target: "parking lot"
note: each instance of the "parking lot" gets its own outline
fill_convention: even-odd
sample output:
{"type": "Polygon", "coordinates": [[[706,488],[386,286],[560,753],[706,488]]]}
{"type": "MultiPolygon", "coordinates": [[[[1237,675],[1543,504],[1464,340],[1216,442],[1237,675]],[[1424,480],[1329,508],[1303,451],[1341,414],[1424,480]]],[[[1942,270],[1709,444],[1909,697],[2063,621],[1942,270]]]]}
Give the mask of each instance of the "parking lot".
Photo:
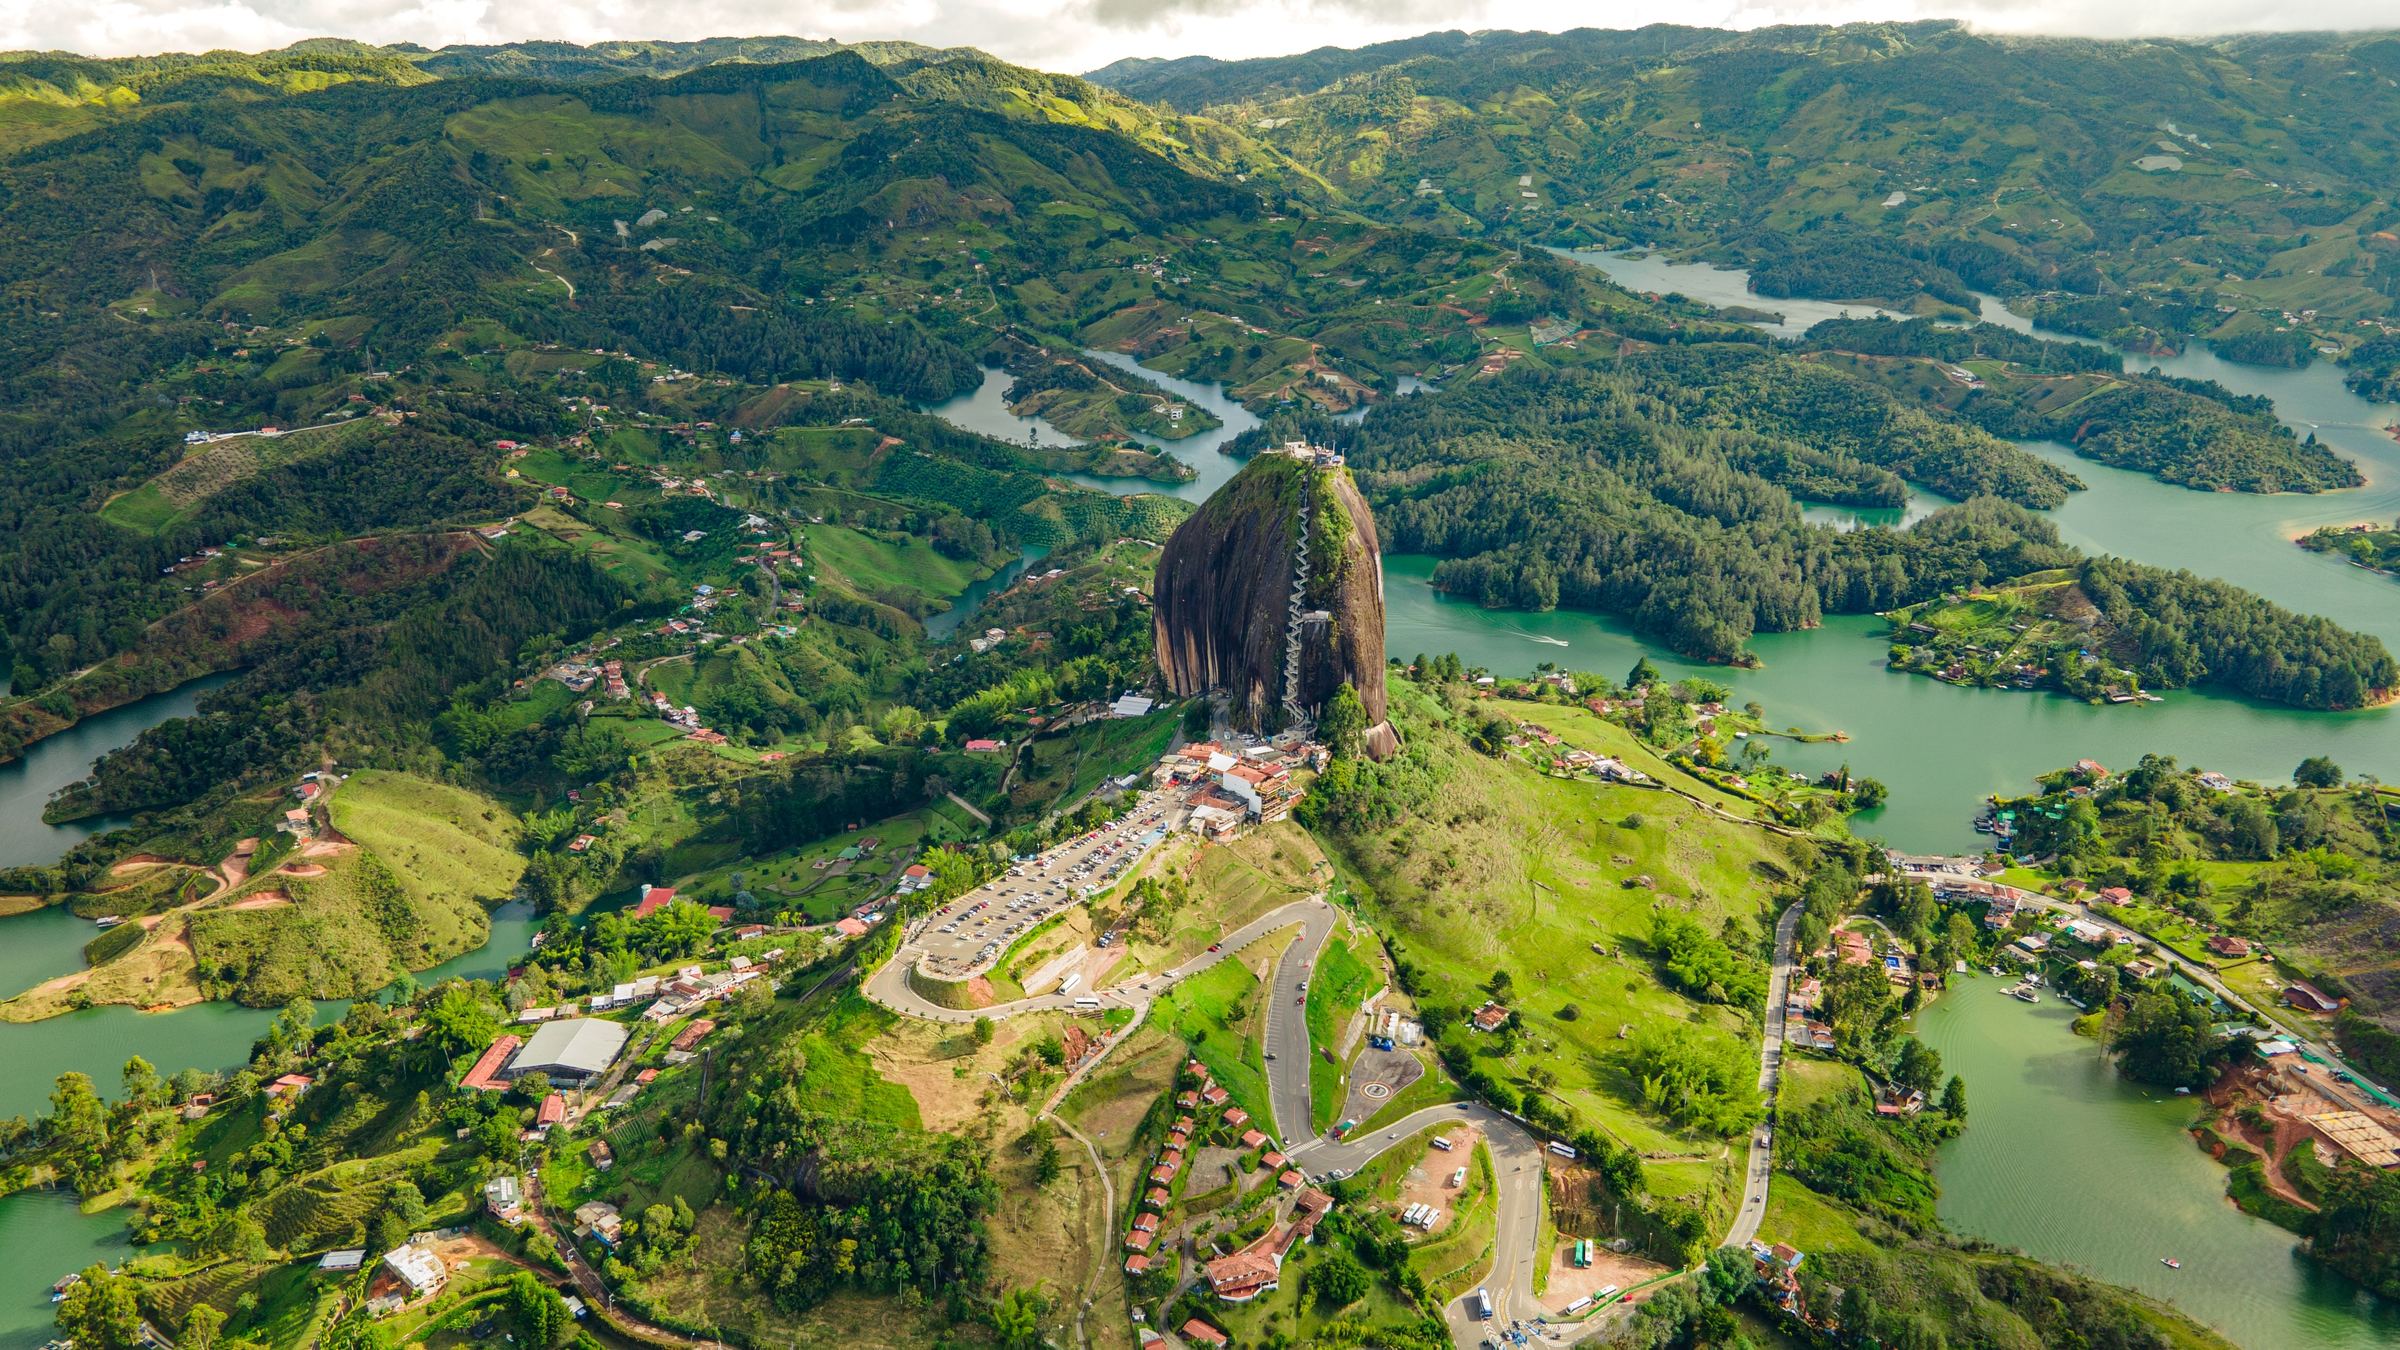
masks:
{"type": "MultiPolygon", "coordinates": [[[[1109,825],[1012,864],[1006,874],[959,898],[932,915],[915,941],[927,954],[922,963],[927,973],[955,978],[978,973],[998,958],[1014,938],[1111,884],[1165,837],[1166,802],[1146,794],[1130,813],[1109,825]]],[[[1113,939],[1103,934],[1101,946],[1113,939]]]]}

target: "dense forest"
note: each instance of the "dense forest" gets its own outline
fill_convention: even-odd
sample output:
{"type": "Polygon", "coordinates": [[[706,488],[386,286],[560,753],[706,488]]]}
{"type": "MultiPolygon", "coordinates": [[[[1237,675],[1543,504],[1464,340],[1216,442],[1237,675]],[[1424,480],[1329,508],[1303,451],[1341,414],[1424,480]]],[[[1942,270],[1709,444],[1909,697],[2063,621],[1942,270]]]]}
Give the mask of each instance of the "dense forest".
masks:
{"type": "MultiPolygon", "coordinates": [[[[1388,549],[1438,555],[1435,585],[1489,605],[1541,609],[1564,606],[1620,612],[1682,651],[1708,660],[1743,661],[1749,635],[1813,627],[1825,613],[1874,613],[1965,587],[2058,567],[2083,567],[2095,602],[2141,646],[2140,659],[2177,672],[2175,683],[2206,681],[2303,707],[2355,707],[2396,680],[2392,659],[2377,640],[2290,612],[2226,584],[2116,560],[2087,560],[2059,541],[2055,526],[2008,502],[1981,495],[1901,530],[1836,531],[1803,525],[1791,492],[1750,438],[1776,431],[1823,455],[1868,448],[1813,419],[1779,415],[1852,382],[1750,349],[1687,348],[1625,363],[1624,372],[1524,373],[1401,401],[1356,427],[1322,423],[1304,429],[1343,448],[1369,495],[1388,549]],[[1718,429],[1737,418],[1755,431],[1718,429]]],[[[1994,441],[1993,466],[2013,471],[2024,452],[1994,441]]],[[[1304,428],[1275,422],[1248,436],[1261,445],[1304,428]]]]}

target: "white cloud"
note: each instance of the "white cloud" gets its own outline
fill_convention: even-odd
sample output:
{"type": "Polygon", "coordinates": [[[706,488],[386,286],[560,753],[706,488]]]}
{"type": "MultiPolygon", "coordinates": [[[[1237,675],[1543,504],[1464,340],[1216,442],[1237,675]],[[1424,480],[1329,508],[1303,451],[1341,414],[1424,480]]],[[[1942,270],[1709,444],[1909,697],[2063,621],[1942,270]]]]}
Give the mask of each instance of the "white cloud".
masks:
{"type": "MultiPolygon", "coordinates": [[[[905,38],[934,45],[972,45],[1014,61],[1053,70],[1082,71],[1125,56],[1211,55],[1232,58],[1290,53],[1327,45],[1351,47],[1441,28],[1558,30],[1578,26],[1638,27],[1655,22],[1749,28],[1772,24],[1956,17],[1986,31],[2124,37],[2257,31],[2289,26],[2289,17],[2246,0],[1971,0],[1961,5],[1911,0],[1634,0],[1597,8],[1583,0],[945,0],[822,0],[799,7],[767,0],[592,0],[577,4],[441,0],[0,0],[0,46],[117,55],[224,48],[257,51],[318,34],[430,46],[533,40],[679,39],[783,33],[848,40],[905,38]]],[[[2331,0],[2307,16],[2312,29],[2369,28],[2393,22],[2382,0],[2331,0]]]]}

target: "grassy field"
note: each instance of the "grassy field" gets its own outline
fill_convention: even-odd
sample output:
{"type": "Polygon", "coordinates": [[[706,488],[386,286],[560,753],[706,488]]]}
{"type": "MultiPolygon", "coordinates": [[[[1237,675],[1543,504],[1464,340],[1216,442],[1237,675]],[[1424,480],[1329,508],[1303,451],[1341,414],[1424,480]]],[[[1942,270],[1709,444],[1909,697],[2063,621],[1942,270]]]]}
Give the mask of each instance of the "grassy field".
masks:
{"type": "Polygon", "coordinates": [[[1011,803],[1021,812],[1065,811],[1110,777],[1147,770],[1166,751],[1180,721],[1177,711],[1162,709],[1139,718],[1110,719],[1084,724],[1058,736],[1043,737],[1034,743],[1031,763],[1010,792],[1011,803]]]}
{"type": "Polygon", "coordinates": [[[1381,976],[1378,967],[1363,960],[1339,937],[1329,941],[1318,959],[1306,997],[1306,1015],[1312,1046],[1316,1051],[1311,1057],[1311,1108],[1314,1129],[1321,1131],[1333,1125],[1346,1100],[1343,1080],[1347,1057],[1341,1054],[1340,1037],[1363,998],[1372,991],[1381,976]]]}
{"type": "Polygon", "coordinates": [[[336,830],[372,851],[399,876],[412,895],[420,901],[439,894],[493,905],[511,896],[527,860],[514,847],[518,819],[504,805],[467,790],[396,772],[362,769],[334,791],[331,810],[336,830]]]}
{"type": "Polygon", "coordinates": [[[821,579],[840,579],[867,595],[897,588],[930,597],[951,597],[962,593],[985,572],[970,561],[947,558],[919,539],[900,544],[839,525],[812,525],[805,528],[806,557],[811,571],[821,579]]]}
{"type": "Polygon", "coordinates": [[[1152,1020],[1182,1038],[1215,1078],[1263,1131],[1274,1123],[1258,1035],[1263,1025],[1262,982],[1252,970],[1262,966],[1271,970],[1273,961],[1298,933],[1295,926],[1265,936],[1203,972],[1178,984],[1153,1010],[1152,1020]]]}
{"type": "MultiPolygon", "coordinates": [[[[1625,1030],[1671,1019],[1748,1056],[1755,1056],[1755,1024],[1732,1007],[1695,1004],[1663,986],[1647,945],[1654,911],[1673,906],[1715,931],[1739,917],[1754,939],[1771,924],[1775,879],[1791,872],[1784,848],[1755,827],[1720,819],[1688,801],[1656,790],[1559,780],[1520,764],[1483,757],[1430,730],[1417,744],[1445,776],[1439,804],[1412,821],[1340,839],[1347,880],[1395,954],[1424,970],[1428,985],[1418,1001],[1473,1006],[1483,1000],[1497,971],[1511,975],[1511,1001],[1531,1031],[1513,1057],[1497,1059],[1497,1041],[1476,1040],[1487,1070],[1524,1088],[1538,1065],[1558,1078],[1554,1095],[1585,1121],[1642,1153],[1683,1154],[1707,1145],[1651,1111],[1625,1069],[1625,1030]]],[[[1566,738],[1625,753],[1619,729],[1544,706],[1527,714],[1566,738]]],[[[1413,684],[1397,683],[1394,702],[1413,718],[1444,717],[1413,684]]]]}

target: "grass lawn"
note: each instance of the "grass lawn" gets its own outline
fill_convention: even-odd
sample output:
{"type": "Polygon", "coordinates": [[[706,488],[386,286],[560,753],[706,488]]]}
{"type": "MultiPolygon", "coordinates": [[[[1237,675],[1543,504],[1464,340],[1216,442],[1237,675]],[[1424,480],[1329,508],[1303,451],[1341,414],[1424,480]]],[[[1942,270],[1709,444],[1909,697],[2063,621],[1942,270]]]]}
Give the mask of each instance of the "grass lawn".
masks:
{"type": "Polygon", "coordinates": [[[1508,778],[1475,795],[1507,801],[1522,811],[1515,819],[1472,821],[1349,849],[1354,863],[1364,853],[1380,911],[1393,917],[1395,951],[1433,977],[1429,1000],[1475,1005],[1496,968],[1510,971],[1517,991],[1512,997],[1533,1032],[1517,1055],[1486,1066],[1523,1086],[1537,1063],[1558,1076],[1557,1096],[1585,1120],[1639,1151],[1679,1153],[1692,1147],[1677,1127],[1651,1113],[1624,1068],[1620,1029],[1668,1019],[1685,1021],[1754,1055],[1754,1031],[1729,1008],[1696,1005],[1661,985],[1646,949],[1653,904],[1670,895],[1712,929],[1734,914],[1757,926],[1769,920],[1771,893],[1758,868],[1769,854],[1757,831],[1709,816],[1686,801],[1638,789],[1566,782],[1480,760],[1471,769],[1508,778]]]}
{"type": "Polygon", "coordinates": [[[181,514],[181,509],[168,498],[154,480],[116,497],[103,506],[100,517],[112,524],[145,533],[157,533],[181,514]]]}
{"type": "Polygon", "coordinates": [[[919,539],[899,544],[842,526],[812,525],[805,528],[806,557],[811,570],[820,577],[839,576],[866,594],[888,589],[904,589],[931,597],[952,597],[964,592],[982,572],[973,561],[947,558],[919,539]]]}
{"type": "Polygon", "coordinates": [[[1264,936],[1241,951],[1176,986],[1155,1007],[1151,1020],[1182,1038],[1219,1083],[1263,1131],[1274,1123],[1257,1032],[1265,1013],[1260,1001],[1261,983],[1251,967],[1268,964],[1297,936],[1297,926],[1264,936]]]}
{"type": "Polygon", "coordinates": [[[1848,1211],[1787,1175],[1778,1174],[1771,1178],[1767,1210],[1759,1231],[1759,1239],[1768,1243],[1784,1242],[1806,1253],[1830,1250],[1868,1251],[1873,1246],[1859,1235],[1848,1211]]]}
{"type": "Polygon", "coordinates": [[[419,899],[439,891],[458,897],[509,897],[526,864],[513,843],[517,819],[504,805],[470,791],[399,772],[362,769],[334,790],[331,810],[336,829],[375,853],[419,899]]]}
{"type": "Polygon", "coordinates": [[[1330,1127],[1344,1104],[1344,1058],[1340,1056],[1339,1040],[1347,1022],[1380,977],[1378,968],[1360,959],[1342,939],[1334,938],[1325,946],[1311,976],[1305,1012],[1314,1053],[1310,1059],[1312,1127],[1318,1132],[1330,1127]]]}
{"type": "Polygon", "coordinates": [[[1111,719],[1077,726],[1063,735],[1040,738],[1033,747],[1031,765],[1009,794],[1013,804],[1022,811],[1064,811],[1100,785],[1105,779],[1147,769],[1165,752],[1181,720],[1176,710],[1162,709],[1138,718],[1111,719]]]}

